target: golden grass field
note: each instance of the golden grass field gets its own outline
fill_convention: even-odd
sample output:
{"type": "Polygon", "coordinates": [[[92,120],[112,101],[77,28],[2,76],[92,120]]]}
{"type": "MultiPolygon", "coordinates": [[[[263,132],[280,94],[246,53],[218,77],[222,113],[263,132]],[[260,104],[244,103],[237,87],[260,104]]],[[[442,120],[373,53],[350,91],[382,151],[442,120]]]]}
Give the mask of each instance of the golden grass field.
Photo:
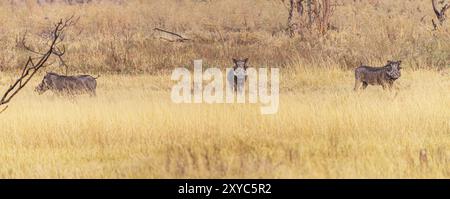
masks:
{"type": "Polygon", "coordinates": [[[428,1],[413,0],[406,4],[402,0],[347,2],[336,8],[332,22],[337,29],[328,32],[324,37],[290,38],[281,32],[286,22],[287,8],[279,1],[251,0],[196,1],[192,0],[154,1],[131,0],[124,4],[107,3],[77,6],[57,5],[40,6],[30,3],[23,6],[14,6],[0,2],[0,89],[6,90],[29,54],[18,47],[16,41],[27,29],[29,33],[28,43],[38,49],[40,38],[52,23],[61,18],[74,14],[81,17],[79,22],[68,30],[65,42],[68,51],[64,58],[70,66],[69,74],[100,74],[96,97],[81,96],[74,98],[58,97],[50,92],[40,96],[32,90],[41,80],[45,71],[65,72],[55,65],[44,69],[13,99],[6,111],[0,114],[0,178],[450,178],[450,78],[449,74],[450,46],[449,21],[439,31],[432,31],[430,20],[434,17],[428,1]],[[232,57],[249,57],[251,66],[280,67],[280,109],[276,115],[261,115],[259,104],[174,104],[170,98],[170,89],[176,82],[169,80],[172,68],[183,66],[191,68],[193,59],[204,59],[205,68],[212,66],[230,67],[232,57]],[[371,87],[360,93],[353,92],[354,76],[353,69],[361,63],[380,66],[390,59],[403,59],[402,77],[396,82],[397,89],[391,92],[384,91],[379,87],[371,87]],[[184,43],[169,43],[155,38],[153,30],[157,26],[182,33],[194,41],[184,43]],[[421,150],[426,150],[428,161],[421,163],[419,156],[421,150]]]}
{"type": "Polygon", "coordinates": [[[173,104],[170,99],[170,77],[115,75],[100,77],[97,98],[84,96],[75,99],[54,97],[50,92],[40,96],[27,88],[1,117],[0,148],[0,177],[5,178],[450,178],[450,95],[448,91],[450,78],[435,72],[425,71],[405,71],[399,83],[399,91],[385,92],[379,87],[371,87],[359,94],[352,91],[353,77],[351,72],[318,70],[320,71],[299,71],[290,75],[282,73],[285,84],[281,83],[280,108],[276,115],[260,115],[259,105],[225,104],[173,104]],[[420,149],[426,149],[429,159],[427,165],[419,163],[419,153],[420,149]],[[318,75],[319,81],[309,76],[310,72],[318,75]]]}

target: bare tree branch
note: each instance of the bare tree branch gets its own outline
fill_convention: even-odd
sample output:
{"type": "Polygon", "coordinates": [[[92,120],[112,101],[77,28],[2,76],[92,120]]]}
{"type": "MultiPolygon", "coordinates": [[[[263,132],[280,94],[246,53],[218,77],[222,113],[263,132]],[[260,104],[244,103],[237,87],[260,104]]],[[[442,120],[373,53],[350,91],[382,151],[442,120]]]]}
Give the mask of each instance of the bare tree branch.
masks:
{"type": "Polygon", "coordinates": [[[176,38],[172,39],[165,37],[160,37],[161,39],[172,42],[182,42],[190,40],[190,39],[184,37],[179,34],[169,31],[158,28],[154,28],[154,30],[159,31],[165,33],[166,33],[175,37],[176,38]]]}
{"type": "Polygon", "coordinates": [[[76,22],[73,16],[65,20],[61,20],[57,23],[56,23],[52,32],[52,37],[48,46],[48,50],[42,53],[35,50],[26,45],[26,32],[23,36],[21,42],[21,46],[27,50],[35,54],[41,55],[36,63],[34,62],[32,57],[30,56],[27,61],[23,68],[20,76],[16,80],[4,93],[0,100],[0,106],[6,105],[0,112],[1,113],[7,109],[7,105],[27,84],[39,70],[44,67],[48,66],[47,62],[52,55],[57,56],[61,60],[63,60],[62,57],[65,53],[65,47],[61,48],[57,46],[62,40],[62,37],[66,28],[73,25],[76,22]]]}
{"type": "Polygon", "coordinates": [[[26,43],[26,37],[28,33],[28,30],[26,30],[21,38],[22,39],[18,42],[18,46],[25,49],[26,50],[33,53],[38,55],[42,56],[45,55],[33,49],[29,46],[26,43]]]}
{"type": "MultiPolygon", "coordinates": [[[[439,26],[440,24],[441,26],[446,19],[446,12],[450,7],[450,5],[449,4],[445,4],[440,11],[437,7],[436,0],[432,0],[432,4],[433,10],[439,22],[439,26]]],[[[433,18],[432,23],[432,24],[435,30],[438,28],[438,25],[433,18]]]]}

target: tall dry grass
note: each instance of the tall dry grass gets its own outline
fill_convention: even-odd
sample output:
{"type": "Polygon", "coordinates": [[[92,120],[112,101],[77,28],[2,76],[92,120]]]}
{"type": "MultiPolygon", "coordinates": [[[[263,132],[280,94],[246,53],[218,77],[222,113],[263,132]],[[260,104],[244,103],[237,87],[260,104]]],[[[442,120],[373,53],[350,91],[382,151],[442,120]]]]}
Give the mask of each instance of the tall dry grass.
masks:
{"type": "Polygon", "coordinates": [[[194,1],[196,0],[150,1],[129,0],[122,4],[110,3],[74,5],[56,4],[41,6],[34,4],[27,6],[13,6],[4,2],[0,6],[0,46],[0,68],[5,71],[20,67],[26,57],[26,52],[16,47],[16,38],[29,31],[29,44],[39,46],[39,37],[44,36],[50,25],[59,19],[75,14],[80,17],[79,23],[69,31],[66,40],[68,51],[66,59],[73,72],[158,73],[166,73],[175,67],[186,66],[194,59],[204,58],[212,66],[226,67],[231,64],[231,57],[249,57],[252,65],[287,67],[300,60],[316,67],[336,66],[343,69],[353,68],[361,63],[382,65],[388,59],[402,59],[409,68],[443,68],[448,66],[450,47],[448,21],[440,31],[432,31],[431,19],[435,17],[429,1],[412,0],[405,4],[402,0],[387,1],[339,1],[332,18],[332,29],[323,37],[314,36],[290,38],[283,31],[286,27],[288,11],[287,6],[280,1],[252,0],[194,1]],[[177,32],[194,41],[181,44],[161,41],[154,30],[155,26],[161,28],[177,32]]]}
{"type": "MultiPolygon", "coordinates": [[[[98,97],[59,98],[50,93],[40,96],[31,90],[39,83],[42,73],[37,75],[0,116],[0,177],[5,178],[291,178],[450,178],[450,147],[450,103],[448,67],[450,45],[448,27],[434,32],[430,23],[433,12],[428,2],[416,0],[408,1],[347,1],[336,9],[332,23],[337,29],[329,31],[324,37],[290,38],[282,32],[287,22],[287,9],[280,1],[248,0],[196,1],[192,0],[162,1],[129,1],[122,5],[109,3],[69,6],[60,4],[41,6],[30,4],[26,6],[12,6],[2,1],[0,5],[0,85],[6,89],[28,54],[16,46],[16,38],[29,30],[28,43],[37,49],[50,25],[60,18],[76,14],[81,20],[67,33],[66,40],[67,48],[66,61],[71,67],[69,74],[84,73],[103,74],[98,80],[98,97]],[[191,68],[193,59],[203,59],[206,66],[228,67],[231,63],[231,57],[249,57],[252,66],[281,67],[280,110],[276,115],[262,116],[258,105],[220,104],[175,104],[170,101],[170,70],[182,65],[191,68]],[[376,65],[384,64],[387,59],[402,59],[405,70],[398,82],[398,91],[386,92],[377,87],[371,87],[359,94],[353,92],[353,73],[349,69],[362,63],[376,65]],[[154,26],[178,32],[194,40],[186,43],[170,43],[158,39],[153,30],[154,26]],[[429,161],[420,163],[419,150],[426,150],[429,161]]],[[[45,69],[63,73],[65,69],[54,66],[45,69]]]]}
{"type": "MultiPolygon", "coordinates": [[[[168,76],[130,75],[110,75],[100,77],[98,95],[95,99],[86,96],[73,99],[55,97],[50,93],[40,96],[27,87],[0,117],[0,177],[5,178],[254,178],[450,178],[450,147],[450,111],[449,77],[428,70],[405,71],[399,82],[399,91],[390,93],[376,87],[370,87],[364,92],[359,94],[352,92],[353,74],[339,70],[303,69],[289,74],[283,73],[281,90],[280,109],[276,115],[265,116],[260,114],[259,105],[219,104],[175,104],[170,101],[170,81],[168,76]],[[422,148],[428,152],[428,162],[420,163],[419,152],[422,148]]],[[[1,82],[8,82],[9,78],[3,78],[1,82]]],[[[37,80],[30,85],[38,84],[37,80]]]]}

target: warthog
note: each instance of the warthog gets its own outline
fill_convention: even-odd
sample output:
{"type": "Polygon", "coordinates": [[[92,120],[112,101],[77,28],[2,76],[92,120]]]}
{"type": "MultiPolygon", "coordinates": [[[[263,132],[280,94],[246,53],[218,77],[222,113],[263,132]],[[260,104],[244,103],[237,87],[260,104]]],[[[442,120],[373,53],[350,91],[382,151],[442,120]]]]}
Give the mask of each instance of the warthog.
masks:
{"type": "Polygon", "coordinates": [[[96,96],[96,87],[97,83],[96,80],[98,77],[95,78],[89,75],[68,76],[60,75],[52,72],[48,72],[44,77],[42,81],[34,90],[40,94],[41,94],[48,90],[50,90],[58,94],[64,94],[73,95],[78,94],[87,93],[92,96],[96,96]]]}
{"type": "Polygon", "coordinates": [[[234,62],[233,70],[231,70],[227,76],[228,81],[230,85],[233,85],[233,88],[235,92],[241,92],[243,89],[245,82],[245,81],[247,78],[247,72],[248,64],[247,66],[248,58],[242,59],[237,59],[233,58],[233,64],[234,62]]]}
{"type": "Polygon", "coordinates": [[[390,90],[393,86],[394,81],[400,78],[401,74],[400,69],[401,61],[388,61],[387,65],[380,67],[360,66],[355,69],[355,84],[354,91],[360,90],[361,84],[364,90],[368,85],[381,85],[385,89],[387,85],[390,90]]]}

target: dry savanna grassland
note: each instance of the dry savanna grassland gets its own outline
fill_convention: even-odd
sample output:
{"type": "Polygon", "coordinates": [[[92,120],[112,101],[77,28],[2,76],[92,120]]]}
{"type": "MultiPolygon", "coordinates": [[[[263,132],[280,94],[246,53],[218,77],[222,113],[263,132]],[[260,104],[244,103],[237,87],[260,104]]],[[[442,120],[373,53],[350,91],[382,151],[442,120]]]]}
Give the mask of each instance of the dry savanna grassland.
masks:
{"type": "Polygon", "coordinates": [[[449,71],[450,49],[450,22],[446,21],[435,31],[431,22],[435,17],[430,2],[418,0],[366,1],[336,1],[329,29],[325,33],[305,32],[291,36],[285,32],[288,14],[288,3],[280,0],[243,0],[201,1],[191,0],[147,1],[132,0],[70,5],[61,3],[39,5],[33,1],[13,4],[5,1],[0,2],[0,84],[3,92],[15,80],[30,53],[19,46],[17,41],[27,31],[27,43],[35,49],[40,49],[54,22],[71,15],[79,17],[78,22],[67,30],[64,40],[67,50],[64,59],[69,68],[59,67],[58,60],[52,65],[42,69],[14,99],[0,116],[0,178],[450,178],[450,80],[449,71]],[[182,66],[192,69],[194,59],[203,59],[204,67],[231,67],[231,57],[248,57],[252,67],[280,67],[280,106],[277,114],[261,116],[259,104],[174,104],[170,97],[171,88],[176,82],[169,80],[173,68],[182,66]],[[47,70],[61,73],[102,75],[98,80],[97,96],[59,97],[50,92],[40,95],[33,91],[47,70]],[[353,69],[362,63],[377,66],[385,64],[387,59],[402,60],[402,77],[395,83],[397,88],[386,92],[379,87],[370,86],[363,92],[353,92],[354,76],[353,69]],[[178,33],[191,40],[183,42],[164,41],[154,27],[178,33]]]}

